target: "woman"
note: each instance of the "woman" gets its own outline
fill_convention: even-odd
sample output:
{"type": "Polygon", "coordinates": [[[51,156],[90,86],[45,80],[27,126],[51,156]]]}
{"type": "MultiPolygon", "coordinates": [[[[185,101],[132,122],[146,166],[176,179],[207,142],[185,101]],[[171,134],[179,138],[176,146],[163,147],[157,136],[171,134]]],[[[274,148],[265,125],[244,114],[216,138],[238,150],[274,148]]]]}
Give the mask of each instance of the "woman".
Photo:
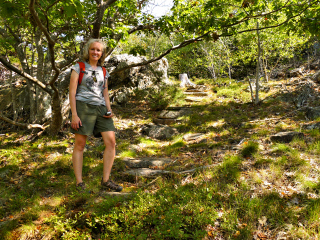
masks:
{"type": "Polygon", "coordinates": [[[120,192],[123,188],[109,179],[115,155],[115,129],[112,118],[113,116],[108,91],[108,85],[107,80],[110,75],[105,71],[106,77],[101,66],[105,58],[105,46],[102,40],[98,39],[90,39],[84,47],[83,53],[83,57],[85,69],[81,69],[83,74],[81,83],[79,85],[80,64],[78,63],[72,67],[70,82],[70,89],[69,96],[72,115],[71,126],[71,130],[75,135],[75,143],[72,158],[74,171],[78,188],[85,189],[85,184],[82,180],[83,154],[86,143],[87,136],[92,134],[96,136],[101,134],[105,147],[103,158],[103,176],[101,182],[101,188],[120,192]]]}

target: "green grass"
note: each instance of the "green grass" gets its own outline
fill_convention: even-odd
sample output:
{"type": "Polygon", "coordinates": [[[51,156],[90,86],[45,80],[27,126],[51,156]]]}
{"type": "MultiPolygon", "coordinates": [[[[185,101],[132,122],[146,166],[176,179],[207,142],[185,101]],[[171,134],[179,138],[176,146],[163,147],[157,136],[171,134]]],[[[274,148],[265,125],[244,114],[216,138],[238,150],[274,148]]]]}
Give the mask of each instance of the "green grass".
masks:
{"type": "MultiPolygon", "coordinates": [[[[99,186],[102,169],[102,154],[104,147],[100,140],[89,139],[85,155],[83,174],[90,192],[80,193],[76,191],[70,151],[74,141],[67,133],[61,138],[42,136],[31,144],[26,140],[29,133],[24,132],[8,134],[0,137],[0,229],[0,239],[8,240],[21,239],[255,239],[259,230],[271,237],[286,231],[288,239],[315,239],[319,237],[320,221],[318,193],[320,189],[319,175],[320,163],[320,143],[319,130],[303,130],[307,138],[295,139],[290,143],[272,143],[269,139],[270,135],[279,131],[288,130],[300,131],[300,125],[305,124],[303,118],[284,118],[280,120],[274,118],[283,116],[294,107],[284,102],[278,103],[275,97],[282,93],[272,93],[261,96],[267,99],[257,106],[251,103],[250,93],[244,92],[245,84],[223,79],[214,84],[208,79],[196,79],[197,84],[201,83],[218,92],[216,96],[192,106],[192,114],[184,117],[183,121],[172,126],[178,128],[179,134],[171,139],[162,141],[143,136],[138,133],[139,126],[152,121],[151,117],[160,112],[143,110],[144,117],[135,118],[122,108],[118,111],[119,119],[125,119],[129,123],[119,127],[120,136],[117,140],[117,153],[111,177],[124,186],[124,195],[110,196],[101,192],[99,186]],[[151,178],[128,176],[124,173],[127,169],[123,158],[164,157],[172,159],[172,163],[160,168],[173,173],[151,178]],[[204,133],[206,138],[196,141],[184,141],[183,136],[188,133],[204,133]],[[218,83],[228,83],[227,87],[218,83]]],[[[149,96],[153,103],[160,102],[162,96],[169,100],[168,105],[182,105],[180,92],[161,92],[154,97],[149,96]]],[[[144,99],[133,99],[134,104],[128,106],[129,110],[134,111],[144,99]]]]}

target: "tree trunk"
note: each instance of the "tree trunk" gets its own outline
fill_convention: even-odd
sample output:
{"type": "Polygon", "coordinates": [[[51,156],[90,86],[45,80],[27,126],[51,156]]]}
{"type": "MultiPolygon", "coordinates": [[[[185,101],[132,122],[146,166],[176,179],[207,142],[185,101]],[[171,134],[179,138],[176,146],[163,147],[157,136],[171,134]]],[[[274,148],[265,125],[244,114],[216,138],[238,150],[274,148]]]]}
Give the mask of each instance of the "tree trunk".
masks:
{"type": "Polygon", "coordinates": [[[10,86],[12,101],[13,118],[13,121],[16,121],[17,119],[17,108],[16,97],[16,93],[14,85],[14,80],[13,75],[11,70],[10,72],[10,86]]]}
{"type": "Polygon", "coordinates": [[[56,92],[54,92],[52,96],[52,118],[49,130],[50,134],[54,136],[59,132],[62,126],[63,119],[62,116],[62,111],[60,98],[58,93],[56,92]]]}
{"type": "Polygon", "coordinates": [[[256,89],[255,104],[258,104],[259,102],[259,86],[260,70],[260,57],[261,53],[260,42],[259,25],[259,22],[257,22],[257,28],[258,44],[258,51],[257,58],[256,75],[256,89]]]}
{"type": "MultiPolygon", "coordinates": [[[[45,83],[44,74],[43,75],[44,69],[44,55],[42,45],[41,33],[40,29],[37,29],[35,35],[35,42],[38,55],[37,65],[37,69],[36,78],[40,81],[44,83],[45,83]]],[[[43,105],[44,95],[48,94],[43,91],[37,86],[35,86],[35,90],[36,96],[38,96],[36,100],[37,112],[36,118],[38,122],[39,121],[42,119],[43,119],[43,105]]]]}
{"type": "Polygon", "coordinates": [[[216,81],[217,77],[215,72],[215,68],[214,64],[211,64],[211,68],[209,70],[214,80],[215,79],[216,81]]]}
{"type": "Polygon", "coordinates": [[[232,79],[231,72],[231,65],[229,63],[228,67],[228,71],[229,79],[231,80],[232,79]]]}
{"type": "Polygon", "coordinates": [[[185,73],[181,74],[179,74],[179,80],[181,81],[180,86],[181,87],[193,86],[197,85],[193,83],[188,79],[188,75],[185,73]]]}

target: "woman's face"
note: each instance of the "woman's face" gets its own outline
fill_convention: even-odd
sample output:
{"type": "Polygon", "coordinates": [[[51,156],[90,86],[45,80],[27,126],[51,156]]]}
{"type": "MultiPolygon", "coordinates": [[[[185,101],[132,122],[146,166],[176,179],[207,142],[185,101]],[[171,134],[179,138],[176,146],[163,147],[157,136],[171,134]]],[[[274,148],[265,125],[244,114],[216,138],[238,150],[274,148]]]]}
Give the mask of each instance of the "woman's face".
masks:
{"type": "Polygon", "coordinates": [[[103,52],[103,47],[101,43],[97,42],[94,42],[90,45],[89,50],[89,62],[90,60],[94,61],[98,61],[101,57],[103,52]]]}

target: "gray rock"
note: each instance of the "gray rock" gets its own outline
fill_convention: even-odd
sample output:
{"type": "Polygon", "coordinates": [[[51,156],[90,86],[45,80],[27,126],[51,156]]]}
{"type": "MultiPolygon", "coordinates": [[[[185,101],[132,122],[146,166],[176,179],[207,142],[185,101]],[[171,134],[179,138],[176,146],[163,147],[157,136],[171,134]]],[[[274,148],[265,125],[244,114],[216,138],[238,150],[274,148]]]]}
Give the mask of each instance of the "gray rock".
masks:
{"type": "Polygon", "coordinates": [[[190,92],[192,91],[187,91],[183,94],[187,95],[198,96],[204,96],[202,97],[207,96],[208,96],[208,93],[206,92],[196,91],[190,92]]]}
{"type": "Polygon", "coordinates": [[[270,136],[270,140],[273,142],[289,143],[290,142],[296,137],[300,138],[304,137],[304,134],[300,132],[280,132],[274,135],[270,136]]]}
{"type": "Polygon", "coordinates": [[[176,111],[177,110],[163,110],[158,117],[158,118],[165,119],[176,119],[183,116],[190,114],[191,110],[191,109],[186,108],[182,108],[176,111]]]}
{"type": "MultiPolygon", "coordinates": [[[[109,85],[111,89],[117,89],[124,85],[128,87],[136,87],[140,89],[144,89],[151,86],[155,83],[163,80],[167,80],[167,76],[168,62],[164,57],[158,61],[144,66],[135,67],[113,74],[109,79],[109,85]]],[[[112,73],[112,71],[117,70],[130,65],[145,62],[147,61],[147,58],[143,56],[137,56],[125,54],[121,55],[116,55],[110,58],[105,64],[108,70],[112,73]]]]}
{"type": "Polygon", "coordinates": [[[159,118],[155,118],[154,120],[153,118],[153,123],[159,125],[170,125],[174,124],[178,122],[181,122],[181,120],[175,119],[167,119],[159,118]]]}
{"type": "Polygon", "coordinates": [[[318,83],[320,83],[320,71],[319,71],[312,76],[312,80],[318,83]]]}
{"type": "Polygon", "coordinates": [[[155,158],[150,157],[150,158],[132,159],[127,159],[123,160],[126,165],[131,168],[146,168],[155,167],[159,167],[163,166],[172,162],[172,159],[166,158],[155,158]]]}
{"type": "Polygon", "coordinates": [[[206,135],[202,133],[193,133],[191,134],[187,134],[183,136],[183,139],[186,141],[191,141],[200,139],[206,135]]]}
{"type": "Polygon", "coordinates": [[[140,132],[141,134],[149,136],[149,137],[161,140],[169,139],[173,137],[174,135],[178,134],[178,131],[174,128],[168,126],[162,125],[147,124],[141,127],[140,132]]]}
{"type": "Polygon", "coordinates": [[[127,174],[135,176],[151,177],[162,174],[165,171],[161,170],[157,170],[146,168],[140,168],[136,169],[133,169],[126,172],[127,174]]]}
{"type": "Polygon", "coordinates": [[[308,130],[319,129],[320,129],[320,122],[316,122],[318,123],[307,124],[309,125],[304,125],[303,128],[308,130]]]}
{"type": "Polygon", "coordinates": [[[180,87],[184,88],[182,87],[191,87],[189,86],[193,87],[197,85],[193,83],[189,80],[189,79],[187,74],[185,73],[181,74],[179,74],[179,80],[181,81],[180,86],[180,87]]]}
{"type": "MultiPolygon", "coordinates": [[[[142,90],[159,85],[161,83],[166,83],[168,80],[167,73],[168,67],[168,63],[167,59],[163,58],[155,62],[144,66],[140,66],[131,68],[125,70],[111,75],[108,81],[110,91],[109,95],[112,101],[120,104],[124,104],[128,101],[130,97],[132,92],[136,89],[142,90]]],[[[143,56],[136,56],[125,54],[121,55],[116,55],[110,58],[105,64],[107,70],[111,73],[114,71],[130,65],[135,64],[141,63],[147,61],[147,58],[143,56]]]]}
{"type": "Polygon", "coordinates": [[[320,117],[320,107],[310,107],[306,108],[305,112],[306,116],[309,120],[315,120],[320,117]]]}
{"type": "Polygon", "coordinates": [[[300,68],[293,69],[289,71],[289,77],[299,77],[303,75],[304,67],[300,67],[300,68]]]}

